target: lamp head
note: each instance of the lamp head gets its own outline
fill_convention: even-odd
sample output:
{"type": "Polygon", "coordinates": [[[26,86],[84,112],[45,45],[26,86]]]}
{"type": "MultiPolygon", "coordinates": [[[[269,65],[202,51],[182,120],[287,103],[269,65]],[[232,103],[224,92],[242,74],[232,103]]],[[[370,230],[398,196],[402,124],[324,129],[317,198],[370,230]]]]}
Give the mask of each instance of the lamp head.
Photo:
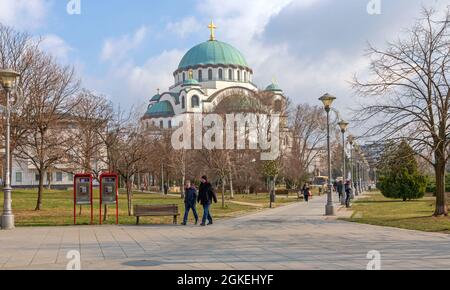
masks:
{"type": "Polygon", "coordinates": [[[323,104],[325,108],[325,110],[329,111],[330,110],[333,103],[336,99],[337,98],[327,93],[320,98],[319,99],[323,104]]]}
{"type": "Polygon", "coordinates": [[[355,139],[353,135],[349,135],[348,137],[348,141],[351,146],[353,146],[355,139]]]}
{"type": "Polygon", "coordinates": [[[349,123],[344,120],[341,120],[338,124],[340,128],[342,133],[345,133],[346,132],[349,125],[349,123]]]}
{"type": "Polygon", "coordinates": [[[12,88],[15,82],[20,75],[20,74],[13,70],[9,69],[0,69],[0,84],[4,89],[8,90],[12,88]]]}

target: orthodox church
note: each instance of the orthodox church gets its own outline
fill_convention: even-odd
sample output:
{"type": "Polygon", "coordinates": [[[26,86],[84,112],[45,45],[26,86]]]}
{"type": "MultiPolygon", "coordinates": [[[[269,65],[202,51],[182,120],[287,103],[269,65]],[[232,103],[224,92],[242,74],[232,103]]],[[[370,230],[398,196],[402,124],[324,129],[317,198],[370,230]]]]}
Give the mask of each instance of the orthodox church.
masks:
{"type": "MultiPolygon", "coordinates": [[[[197,45],[189,50],[181,60],[178,67],[173,73],[174,85],[169,88],[167,92],[160,93],[159,88],[157,94],[150,99],[150,103],[142,120],[147,128],[154,126],[162,128],[171,128],[178,125],[173,123],[173,118],[182,114],[204,113],[213,112],[217,106],[233,92],[239,91],[241,95],[251,96],[260,91],[253,81],[253,71],[240,51],[229,44],[216,40],[214,33],[216,27],[212,21],[208,27],[211,32],[209,40],[197,45]]],[[[270,94],[270,106],[281,107],[286,100],[283,91],[273,82],[263,92],[270,94]]]]}

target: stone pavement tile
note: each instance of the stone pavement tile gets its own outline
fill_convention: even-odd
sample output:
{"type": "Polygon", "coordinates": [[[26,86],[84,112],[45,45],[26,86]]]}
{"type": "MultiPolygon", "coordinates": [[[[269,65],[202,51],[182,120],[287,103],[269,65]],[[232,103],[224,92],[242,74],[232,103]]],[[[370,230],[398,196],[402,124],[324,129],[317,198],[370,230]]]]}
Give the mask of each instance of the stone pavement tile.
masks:
{"type": "Polygon", "coordinates": [[[261,268],[264,270],[274,270],[272,271],[279,270],[289,270],[290,268],[284,263],[283,263],[266,262],[261,264],[261,268]]]}
{"type": "Polygon", "coordinates": [[[56,263],[58,255],[58,249],[47,249],[43,248],[45,249],[40,249],[35,255],[31,263],[32,265],[39,264],[47,264],[56,263]]]}
{"type": "Polygon", "coordinates": [[[214,262],[199,262],[201,263],[187,264],[185,265],[194,265],[193,268],[198,269],[199,267],[204,270],[233,270],[233,267],[226,263],[214,262]]]}
{"type": "Polygon", "coordinates": [[[105,258],[106,259],[114,259],[123,258],[127,258],[126,254],[123,252],[122,248],[118,247],[110,247],[106,248],[102,248],[103,255],[105,258]]]}
{"type": "Polygon", "coordinates": [[[264,270],[264,269],[262,265],[246,262],[229,262],[231,263],[226,263],[234,270],[242,270],[240,271],[249,270],[264,270]]]}

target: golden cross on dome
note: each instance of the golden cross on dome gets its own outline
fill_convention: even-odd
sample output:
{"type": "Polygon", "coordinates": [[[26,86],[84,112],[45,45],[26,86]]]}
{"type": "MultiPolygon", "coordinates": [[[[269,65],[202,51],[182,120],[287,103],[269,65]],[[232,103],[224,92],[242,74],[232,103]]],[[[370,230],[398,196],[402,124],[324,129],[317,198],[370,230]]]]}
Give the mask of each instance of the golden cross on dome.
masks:
{"type": "Polygon", "coordinates": [[[213,22],[211,19],[211,23],[208,25],[208,29],[209,28],[211,32],[210,37],[210,41],[214,41],[215,39],[215,32],[214,32],[217,27],[213,22]]]}

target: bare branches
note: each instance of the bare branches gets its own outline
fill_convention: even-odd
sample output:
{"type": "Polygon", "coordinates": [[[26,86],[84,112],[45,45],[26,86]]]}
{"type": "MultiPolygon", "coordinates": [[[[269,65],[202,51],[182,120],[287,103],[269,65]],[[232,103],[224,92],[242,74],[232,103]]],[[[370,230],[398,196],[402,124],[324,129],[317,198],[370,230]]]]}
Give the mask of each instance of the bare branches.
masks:
{"type": "MultiPolygon", "coordinates": [[[[409,36],[394,42],[388,43],[388,49],[380,50],[370,46],[368,50],[368,55],[371,59],[371,78],[365,82],[355,78],[353,85],[356,92],[363,96],[372,97],[357,113],[355,118],[363,122],[369,122],[376,118],[377,124],[369,129],[366,135],[388,141],[406,140],[417,153],[435,167],[436,174],[440,176],[438,180],[442,181],[445,173],[445,165],[449,159],[448,148],[450,144],[449,116],[450,102],[450,68],[449,64],[450,56],[450,10],[447,10],[443,20],[436,20],[436,12],[431,9],[423,9],[423,16],[409,32],[409,36]]],[[[441,188],[438,198],[436,215],[447,213],[443,183],[437,188],[441,188]]]]}

